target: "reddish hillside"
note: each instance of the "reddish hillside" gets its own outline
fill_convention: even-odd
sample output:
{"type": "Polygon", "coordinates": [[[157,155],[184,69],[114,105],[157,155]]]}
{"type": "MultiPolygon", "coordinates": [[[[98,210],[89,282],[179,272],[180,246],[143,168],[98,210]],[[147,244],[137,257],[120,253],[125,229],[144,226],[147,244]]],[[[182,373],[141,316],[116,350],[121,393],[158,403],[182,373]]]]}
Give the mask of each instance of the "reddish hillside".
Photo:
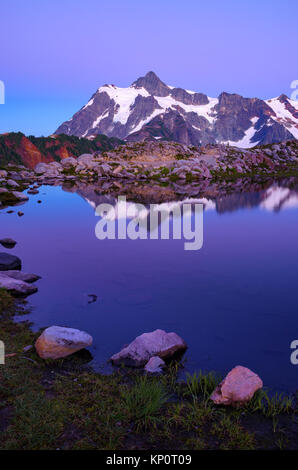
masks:
{"type": "Polygon", "coordinates": [[[60,135],[48,137],[37,137],[31,136],[27,137],[21,133],[9,133],[0,135],[0,166],[10,163],[22,164],[29,168],[34,168],[38,163],[43,162],[59,161],[70,156],[77,157],[84,153],[92,153],[96,151],[104,151],[111,150],[123,142],[119,139],[109,138],[103,135],[98,135],[92,140],[85,139],[72,136],[60,135]]]}

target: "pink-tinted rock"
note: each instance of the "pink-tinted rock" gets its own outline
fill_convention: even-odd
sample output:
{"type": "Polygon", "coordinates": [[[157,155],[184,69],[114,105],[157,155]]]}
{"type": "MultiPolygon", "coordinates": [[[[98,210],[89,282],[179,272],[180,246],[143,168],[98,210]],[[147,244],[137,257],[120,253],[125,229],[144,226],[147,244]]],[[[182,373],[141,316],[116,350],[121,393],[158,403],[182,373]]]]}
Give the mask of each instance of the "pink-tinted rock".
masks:
{"type": "Polygon", "coordinates": [[[36,341],[35,346],[39,356],[44,359],[56,359],[68,356],[82,349],[91,345],[93,340],[89,334],[83,331],[71,328],[56,326],[51,326],[53,327],[46,328],[36,341]]]}
{"type": "Polygon", "coordinates": [[[151,357],[158,356],[163,359],[168,359],[174,356],[176,353],[183,352],[187,349],[187,346],[183,340],[175,333],[167,333],[162,330],[158,329],[149,333],[145,333],[137,337],[134,341],[124,348],[118,353],[112,356],[111,361],[116,365],[124,364],[125,365],[135,367],[142,367],[148,362],[151,357]]]}
{"type": "Polygon", "coordinates": [[[247,403],[253,396],[257,390],[263,387],[263,383],[259,376],[246,367],[241,366],[237,366],[232,369],[221,383],[217,387],[212,394],[210,398],[215,404],[228,405],[241,405],[247,403]]]}

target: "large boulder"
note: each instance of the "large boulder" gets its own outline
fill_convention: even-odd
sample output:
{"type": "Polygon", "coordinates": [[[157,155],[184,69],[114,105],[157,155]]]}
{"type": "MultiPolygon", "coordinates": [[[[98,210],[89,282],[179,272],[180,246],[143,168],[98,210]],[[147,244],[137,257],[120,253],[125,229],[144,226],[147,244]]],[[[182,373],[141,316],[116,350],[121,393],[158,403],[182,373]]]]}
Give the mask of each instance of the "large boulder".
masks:
{"type": "Polygon", "coordinates": [[[62,170],[62,166],[61,163],[60,163],[56,161],[52,161],[54,162],[50,162],[48,165],[49,168],[53,169],[53,168],[58,170],[62,170]]]}
{"type": "Polygon", "coordinates": [[[52,178],[59,177],[62,170],[62,167],[60,163],[56,162],[52,162],[47,164],[45,163],[41,163],[37,164],[35,168],[35,172],[39,175],[41,175],[46,178],[52,178]]]}
{"type": "Polygon", "coordinates": [[[61,164],[63,167],[64,168],[70,168],[76,166],[78,164],[77,159],[76,159],[73,157],[68,157],[61,160],[61,164]]]}
{"type": "Polygon", "coordinates": [[[42,163],[38,163],[35,167],[34,171],[39,174],[45,173],[48,169],[49,168],[47,164],[40,162],[42,163]]]}
{"type": "Polygon", "coordinates": [[[224,405],[243,405],[249,401],[257,390],[263,387],[263,383],[259,376],[246,367],[241,366],[237,366],[232,369],[221,383],[215,389],[210,398],[215,404],[224,405]]]}
{"type": "Polygon", "coordinates": [[[23,281],[15,279],[7,275],[6,273],[0,272],[0,288],[6,289],[8,291],[13,295],[18,296],[26,296],[30,295],[34,293],[38,290],[36,286],[23,281]]]}
{"type": "Polygon", "coordinates": [[[57,326],[53,326],[44,330],[40,337],[36,341],[35,345],[37,352],[42,359],[56,359],[68,356],[82,349],[91,345],[94,339],[86,332],[75,329],[57,326]]]}
{"type": "Polygon", "coordinates": [[[167,333],[162,330],[158,329],[149,333],[145,333],[137,337],[133,342],[116,354],[111,357],[112,363],[116,365],[125,364],[123,365],[134,367],[142,367],[148,362],[151,357],[157,356],[163,359],[171,359],[175,354],[184,352],[187,348],[187,346],[183,339],[175,333],[167,333]]]}
{"type": "Polygon", "coordinates": [[[16,256],[4,252],[0,252],[0,271],[15,270],[20,270],[21,268],[21,259],[16,256]]]}
{"type": "Polygon", "coordinates": [[[91,168],[97,164],[98,163],[94,162],[93,155],[91,154],[81,154],[77,159],[78,164],[82,167],[85,168],[91,168]]]}

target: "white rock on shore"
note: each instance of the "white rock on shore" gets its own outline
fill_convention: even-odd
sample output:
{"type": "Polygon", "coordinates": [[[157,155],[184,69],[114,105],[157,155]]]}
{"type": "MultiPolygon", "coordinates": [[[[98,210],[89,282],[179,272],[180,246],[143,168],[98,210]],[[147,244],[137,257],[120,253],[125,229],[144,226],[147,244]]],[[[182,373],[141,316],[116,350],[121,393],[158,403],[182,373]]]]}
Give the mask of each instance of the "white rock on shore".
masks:
{"type": "Polygon", "coordinates": [[[93,340],[92,336],[85,332],[77,329],[57,326],[53,326],[44,330],[40,337],[36,341],[35,345],[37,352],[42,359],[56,359],[68,356],[92,344],[93,340]]]}
{"type": "Polygon", "coordinates": [[[169,359],[175,355],[176,353],[183,352],[188,348],[184,340],[175,333],[167,333],[162,330],[158,329],[149,333],[145,333],[139,336],[131,343],[126,347],[122,349],[119,353],[115,354],[111,357],[111,362],[116,365],[122,364],[133,367],[143,367],[153,356],[158,356],[163,359],[169,359]]]}

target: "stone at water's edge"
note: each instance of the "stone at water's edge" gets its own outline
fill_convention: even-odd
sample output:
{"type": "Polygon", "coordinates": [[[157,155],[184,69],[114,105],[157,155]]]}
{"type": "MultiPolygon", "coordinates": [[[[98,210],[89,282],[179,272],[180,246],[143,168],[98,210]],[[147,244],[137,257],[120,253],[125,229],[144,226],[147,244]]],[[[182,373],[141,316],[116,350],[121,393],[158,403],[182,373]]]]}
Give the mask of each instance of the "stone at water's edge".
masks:
{"type": "Polygon", "coordinates": [[[21,268],[21,259],[16,256],[2,252],[4,253],[0,253],[0,271],[15,270],[20,270],[21,268]]]}
{"type": "Polygon", "coordinates": [[[0,272],[0,288],[6,289],[9,292],[13,295],[18,296],[26,296],[30,295],[34,293],[38,290],[36,286],[23,281],[18,279],[16,279],[7,275],[7,271],[3,272],[0,272]]]}
{"type": "Polygon", "coordinates": [[[13,248],[16,244],[17,242],[14,240],[10,238],[5,238],[0,240],[0,244],[6,248],[13,248]]]}
{"type": "Polygon", "coordinates": [[[255,392],[263,387],[263,383],[259,376],[246,367],[241,366],[237,366],[232,369],[221,383],[215,389],[210,398],[215,404],[226,405],[233,405],[237,406],[247,403],[253,396],[255,392]]]}
{"type": "Polygon", "coordinates": [[[14,197],[20,201],[20,202],[24,202],[29,200],[29,197],[25,194],[21,192],[15,191],[12,192],[12,193],[14,197]]]}
{"type": "Polygon", "coordinates": [[[14,270],[8,270],[4,273],[8,276],[15,279],[23,281],[27,283],[32,283],[40,279],[41,279],[41,277],[35,274],[29,273],[25,273],[20,271],[14,270]]]}
{"type": "Polygon", "coordinates": [[[154,356],[148,361],[144,368],[146,372],[151,373],[162,373],[162,369],[165,365],[165,363],[160,357],[156,356],[154,356]]]}
{"type": "Polygon", "coordinates": [[[53,326],[44,330],[40,337],[37,340],[35,344],[36,349],[39,356],[44,359],[56,359],[68,356],[92,344],[93,340],[92,336],[85,332],[80,330],[65,327],[53,326]]]}
{"type": "Polygon", "coordinates": [[[188,348],[184,340],[175,333],[167,333],[162,330],[158,329],[149,333],[145,333],[137,337],[134,341],[124,348],[118,353],[113,355],[111,358],[112,363],[116,365],[125,364],[123,365],[134,367],[143,367],[153,356],[158,356],[163,359],[170,359],[177,353],[182,353],[188,348]]]}

